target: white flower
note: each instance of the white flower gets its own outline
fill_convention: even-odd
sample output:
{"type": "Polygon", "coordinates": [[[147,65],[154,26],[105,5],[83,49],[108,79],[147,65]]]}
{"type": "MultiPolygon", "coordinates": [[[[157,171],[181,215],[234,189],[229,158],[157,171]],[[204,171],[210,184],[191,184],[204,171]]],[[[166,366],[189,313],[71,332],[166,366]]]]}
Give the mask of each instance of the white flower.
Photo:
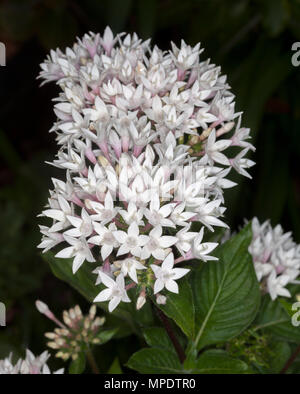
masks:
{"type": "Polygon", "coordinates": [[[138,283],[138,280],[136,270],[144,270],[147,268],[146,267],[134,258],[129,257],[123,260],[116,261],[115,264],[116,266],[121,268],[121,271],[126,278],[127,274],[134,282],[138,283]]]}
{"type": "Polygon", "coordinates": [[[175,227],[172,221],[173,220],[168,219],[168,218],[173,210],[174,206],[174,204],[166,204],[162,206],[161,206],[159,198],[159,196],[155,194],[151,200],[149,209],[145,207],[144,213],[150,224],[154,226],[154,227],[159,225],[162,226],[171,227],[175,227]]]}
{"type": "Polygon", "coordinates": [[[190,251],[192,247],[193,241],[198,234],[197,232],[193,232],[189,231],[191,224],[187,225],[189,226],[184,227],[179,231],[176,233],[176,237],[178,240],[176,244],[176,246],[182,255],[183,255],[189,251],[190,251]]]}
{"type": "Polygon", "coordinates": [[[267,288],[269,293],[272,300],[276,300],[277,296],[291,297],[291,296],[290,292],[284,287],[289,283],[290,279],[291,278],[287,275],[282,275],[276,276],[276,275],[275,271],[272,271],[267,280],[267,288]]]}
{"type": "Polygon", "coordinates": [[[202,260],[205,262],[211,260],[217,260],[219,259],[213,256],[209,256],[208,253],[209,253],[215,249],[218,245],[218,243],[209,242],[203,243],[202,243],[204,232],[204,227],[202,227],[199,233],[194,239],[192,249],[194,257],[202,260]]]}
{"type": "Polygon", "coordinates": [[[73,258],[74,256],[72,268],[74,275],[86,259],[89,262],[94,262],[95,260],[89,247],[88,244],[84,238],[77,239],[66,235],[64,235],[66,242],[72,246],[63,249],[55,255],[55,257],[64,258],[73,258]]]}
{"type": "Polygon", "coordinates": [[[72,207],[65,198],[58,194],[57,199],[56,206],[54,205],[54,201],[52,200],[49,201],[53,208],[45,210],[41,214],[45,216],[53,219],[57,222],[53,224],[49,230],[49,232],[56,232],[61,230],[65,228],[69,223],[67,217],[68,215],[72,215],[73,214],[72,207]]]}
{"type": "Polygon", "coordinates": [[[147,259],[152,255],[156,259],[160,260],[164,260],[169,247],[173,245],[177,242],[177,238],[173,236],[162,235],[162,226],[157,226],[150,231],[146,245],[143,247],[140,258],[144,260],[147,259]]]}
{"type": "MultiPolygon", "coordinates": [[[[102,35],[89,32],[64,51],[52,51],[41,67],[40,77],[47,81],[56,81],[61,91],[55,100],[54,109],[57,119],[50,131],[55,134],[58,147],[57,158],[51,163],[65,172],[65,180],[53,180],[54,189],[50,191],[49,206],[42,213],[54,221],[49,227],[41,226],[42,240],[39,246],[45,251],[58,246],[57,257],[73,258],[73,272],[85,261],[98,261],[97,272],[113,277],[116,273],[115,259],[123,254],[124,263],[118,267],[130,286],[143,285],[137,270],[148,269],[151,260],[163,261],[176,247],[182,255],[179,261],[195,258],[206,260],[215,259],[208,255],[217,244],[202,242],[203,228],[199,235],[189,230],[192,223],[202,223],[212,231],[217,226],[227,227],[221,220],[226,209],[223,191],[235,185],[229,178],[232,167],[247,177],[246,169],[254,164],[244,156],[253,147],[249,142],[249,130],[241,127],[241,113],[235,113],[235,101],[221,69],[207,61],[199,61],[200,43],[192,47],[182,41],[180,47],[171,44],[171,51],[164,51],[156,46],[152,48],[149,40],[143,41],[135,34],[113,34],[108,26],[102,35]],[[240,151],[235,158],[229,158],[226,150],[231,146],[240,151]]],[[[269,247],[277,274],[283,270],[296,280],[298,252],[285,253],[287,245],[281,241],[282,251],[276,248],[276,253],[269,247]],[[282,264],[283,255],[287,264],[282,264]]],[[[95,283],[102,281],[99,275],[95,283]]]]}
{"type": "Polygon", "coordinates": [[[187,226],[190,219],[196,216],[196,214],[195,212],[185,211],[186,204],[184,203],[186,202],[181,202],[183,203],[180,203],[173,209],[170,217],[174,224],[178,226],[187,226]]]}
{"type": "Polygon", "coordinates": [[[226,155],[220,152],[224,150],[227,148],[231,145],[231,141],[229,140],[224,140],[226,139],[216,141],[216,133],[215,129],[213,130],[212,130],[207,140],[207,142],[205,146],[205,152],[207,156],[212,163],[215,162],[225,165],[229,165],[230,164],[229,160],[226,155]]]}
{"type": "MultiPolygon", "coordinates": [[[[15,365],[13,365],[12,360],[12,354],[9,355],[9,357],[2,360],[0,360],[0,374],[51,374],[51,371],[46,363],[50,356],[50,355],[47,351],[43,352],[40,356],[35,356],[28,348],[26,351],[26,355],[24,359],[19,359],[15,365]]],[[[52,373],[55,374],[63,374],[65,369],[60,369],[52,373]]]]}
{"type": "Polygon", "coordinates": [[[101,246],[101,256],[104,261],[112,252],[114,248],[119,246],[119,244],[115,237],[114,232],[115,234],[116,228],[115,223],[111,223],[108,227],[108,228],[99,223],[95,222],[94,223],[94,228],[98,235],[96,235],[92,237],[88,240],[89,243],[101,246]]]}
{"type": "Polygon", "coordinates": [[[73,237],[82,237],[80,236],[86,237],[90,236],[93,231],[93,227],[92,220],[90,216],[83,207],[81,214],[81,218],[73,216],[67,216],[68,221],[75,227],[73,228],[68,230],[63,234],[65,235],[73,237]]]}
{"type": "Polygon", "coordinates": [[[251,179],[252,178],[250,174],[245,170],[245,168],[249,168],[255,165],[255,164],[256,163],[251,160],[243,157],[248,153],[249,148],[246,148],[238,154],[234,159],[230,159],[230,163],[235,170],[242,175],[247,177],[251,179]]]}
{"type": "Polygon", "coordinates": [[[122,217],[127,224],[129,225],[134,222],[138,225],[140,226],[144,225],[144,221],[142,220],[143,216],[143,212],[142,209],[138,209],[136,205],[132,202],[131,201],[128,205],[127,210],[121,209],[119,212],[122,217]]]}
{"type": "Polygon", "coordinates": [[[290,232],[284,233],[282,227],[278,224],[274,229],[268,220],[261,224],[255,216],[252,221],[252,229],[253,237],[248,249],[253,259],[254,266],[258,281],[262,283],[262,287],[269,293],[273,300],[279,296],[290,297],[290,292],[286,289],[286,285],[290,283],[300,283],[296,280],[300,273],[300,245],[296,245],[291,236],[290,232]]]}
{"type": "Polygon", "coordinates": [[[113,220],[114,219],[118,212],[119,208],[114,206],[114,202],[113,200],[110,192],[107,192],[105,198],[104,205],[98,202],[93,201],[89,200],[88,204],[90,208],[94,210],[95,214],[91,216],[92,220],[94,220],[101,221],[102,226],[113,220]]]}
{"type": "Polygon", "coordinates": [[[117,253],[117,256],[129,253],[139,258],[141,254],[141,247],[145,245],[148,241],[148,236],[139,234],[139,227],[134,221],[129,227],[127,232],[119,230],[114,232],[114,236],[121,245],[117,253]]]}
{"type": "Polygon", "coordinates": [[[156,265],[152,264],[151,267],[155,275],[156,280],[154,284],[154,294],[158,293],[164,288],[174,293],[178,293],[178,286],[175,280],[179,279],[185,275],[190,271],[189,269],[179,268],[173,268],[174,264],[174,256],[171,252],[164,260],[161,266],[156,265]]]}
{"type": "Polygon", "coordinates": [[[98,302],[109,301],[108,309],[110,313],[116,308],[121,301],[128,303],[132,301],[129,298],[125,289],[125,283],[123,274],[118,275],[115,281],[107,275],[99,271],[99,275],[101,278],[102,282],[107,288],[103,290],[98,294],[94,300],[94,302],[98,302]]]}

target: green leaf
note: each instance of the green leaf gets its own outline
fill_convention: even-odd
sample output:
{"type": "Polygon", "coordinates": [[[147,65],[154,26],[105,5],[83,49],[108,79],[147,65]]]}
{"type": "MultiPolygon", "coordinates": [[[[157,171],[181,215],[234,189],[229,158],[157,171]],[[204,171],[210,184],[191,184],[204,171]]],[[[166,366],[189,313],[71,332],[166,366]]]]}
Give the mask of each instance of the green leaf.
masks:
{"type": "Polygon", "coordinates": [[[80,374],[84,372],[86,365],[86,361],[85,354],[82,352],[78,354],[78,358],[77,359],[72,361],[69,367],[69,373],[72,374],[80,374]]]}
{"type": "Polygon", "coordinates": [[[110,374],[123,374],[123,372],[120,365],[118,357],[117,356],[114,360],[107,373],[110,374]]]}
{"type": "Polygon", "coordinates": [[[115,328],[113,329],[106,330],[100,331],[100,332],[97,336],[98,340],[99,338],[101,342],[98,344],[104,344],[110,340],[110,339],[114,337],[118,330],[119,329],[115,328]]]}
{"type": "Polygon", "coordinates": [[[173,345],[166,332],[163,328],[159,327],[149,327],[151,328],[146,328],[143,332],[146,342],[150,347],[154,347],[163,348],[171,351],[175,351],[173,345]]]}
{"type": "Polygon", "coordinates": [[[137,371],[141,373],[148,374],[152,373],[163,374],[173,374],[183,373],[183,370],[177,356],[171,351],[165,349],[153,348],[147,348],[139,351],[132,355],[127,364],[128,367],[137,371]]]}
{"type": "Polygon", "coordinates": [[[219,246],[215,254],[220,260],[206,263],[201,271],[195,270],[192,279],[194,295],[196,323],[196,332],[194,346],[200,348],[207,345],[226,341],[234,337],[247,328],[256,316],[260,301],[260,292],[254,269],[252,259],[248,251],[248,247],[252,236],[250,222],[241,232],[225,243],[219,246]]]}
{"type": "MultiPolygon", "coordinates": [[[[84,263],[74,275],[72,269],[72,259],[63,259],[55,258],[53,253],[50,251],[42,255],[43,259],[50,264],[51,269],[55,276],[69,284],[85,297],[88,301],[92,302],[96,296],[101,290],[101,286],[95,286],[95,275],[91,272],[93,268],[90,263],[84,263]]],[[[134,332],[139,333],[139,325],[145,326],[153,324],[153,318],[150,303],[146,303],[141,310],[137,311],[135,307],[135,302],[130,303],[122,303],[111,313],[119,318],[126,321],[126,322],[134,332]]],[[[98,303],[97,305],[103,310],[107,311],[107,303],[98,303]]],[[[134,295],[133,288],[130,292],[130,298],[133,299],[134,295]]]]}
{"type": "Polygon", "coordinates": [[[64,281],[68,283],[87,299],[91,303],[99,292],[99,288],[95,287],[95,275],[91,274],[91,269],[89,269],[88,264],[83,264],[81,268],[74,275],[72,272],[72,265],[73,259],[61,259],[55,258],[54,253],[50,251],[42,255],[43,259],[50,264],[51,269],[55,276],[64,281]]]}
{"type": "Polygon", "coordinates": [[[209,350],[200,355],[196,363],[195,368],[190,373],[205,374],[236,374],[249,373],[249,368],[247,364],[243,361],[229,356],[225,351],[219,350],[209,350]]]}
{"type": "Polygon", "coordinates": [[[286,309],[282,304],[279,299],[272,301],[269,295],[265,295],[263,299],[259,314],[256,320],[256,326],[253,328],[256,330],[265,330],[271,333],[279,339],[284,341],[291,342],[300,343],[300,328],[292,325],[292,319],[286,309]]]}
{"type": "Polygon", "coordinates": [[[165,305],[157,305],[167,316],[173,319],[186,335],[187,337],[191,338],[194,336],[195,324],[195,312],[193,298],[192,289],[186,277],[179,282],[179,294],[175,294],[169,292],[167,296],[167,301],[165,305]]]}
{"type": "Polygon", "coordinates": [[[285,342],[275,342],[273,343],[272,344],[272,353],[268,361],[269,365],[270,372],[273,373],[279,373],[282,369],[291,355],[291,350],[289,344],[285,342]]]}

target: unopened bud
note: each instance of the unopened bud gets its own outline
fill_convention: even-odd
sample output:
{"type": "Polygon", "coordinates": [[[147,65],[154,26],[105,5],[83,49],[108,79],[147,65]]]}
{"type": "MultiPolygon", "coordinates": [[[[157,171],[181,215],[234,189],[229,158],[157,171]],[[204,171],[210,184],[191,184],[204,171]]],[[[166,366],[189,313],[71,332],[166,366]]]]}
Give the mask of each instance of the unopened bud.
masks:
{"type": "Polygon", "coordinates": [[[139,310],[143,307],[146,302],[146,297],[144,295],[140,295],[137,300],[136,307],[137,310],[139,310]]]}
{"type": "Polygon", "coordinates": [[[55,339],[57,335],[55,333],[51,332],[47,332],[46,334],[45,332],[45,337],[49,339],[55,339]]]}
{"type": "Polygon", "coordinates": [[[93,320],[95,316],[96,312],[96,305],[92,305],[89,311],[89,316],[91,320],[93,320]]]}
{"type": "Polygon", "coordinates": [[[104,167],[107,167],[109,164],[108,160],[103,156],[101,155],[99,155],[98,158],[99,163],[104,167]]]}
{"type": "Polygon", "coordinates": [[[167,300],[168,299],[164,296],[160,294],[158,296],[157,294],[156,300],[157,304],[160,304],[165,305],[167,300]]]}
{"type": "Polygon", "coordinates": [[[43,302],[39,300],[37,300],[35,304],[36,304],[36,307],[40,313],[45,314],[49,311],[49,307],[43,302]]]}

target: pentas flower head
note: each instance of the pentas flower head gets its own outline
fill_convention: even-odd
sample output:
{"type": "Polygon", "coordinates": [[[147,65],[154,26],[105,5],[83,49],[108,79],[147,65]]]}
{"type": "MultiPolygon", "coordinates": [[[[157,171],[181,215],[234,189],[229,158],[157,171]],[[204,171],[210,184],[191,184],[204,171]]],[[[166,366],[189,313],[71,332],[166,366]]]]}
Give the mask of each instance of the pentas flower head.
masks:
{"type": "Polygon", "coordinates": [[[38,300],[35,305],[39,311],[44,314],[58,325],[53,332],[46,332],[44,336],[50,340],[47,344],[48,347],[56,350],[56,357],[63,359],[65,361],[69,359],[76,360],[81,352],[93,345],[101,344],[101,339],[99,338],[99,334],[105,321],[105,317],[96,317],[96,306],[92,305],[88,314],[84,316],[78,304],[73,308],[63,311],[63,321],[58,320],[55,316],[49,309],[47,305],[38,300]]]}
{"type": "Polygon", "coordinates": [[[300,245],[297,245],[293,240],[290,232],[284,233],[282,228],[279,224],[273,229],[269,221],[266,221],[261,225],[256,217],[252,219],[252,226],[253,238],[249,248],[249,252],[252,256],[257,277],[263,290],[269,294],[274,301],[278,296],[291,297],[289,290],[285,287],[290,283],[298,283],[297,279],[300,274],[300,245]]]}
{"type": "Polygon", "coordinates": [[[39,246],[46,251],[54,247],[58,249],[57,258],[72,258],[74,275],[84,262],[98,263],[96,283],[106,286],[95,301],[109,301],[111,311],[121,302],[129,302],[127,289],[136,286],[139,290],[138,307],[142,306],[149,291],[156,293],[158,302],[165,302],[165,296],[155,291],[163,283],[162,289],[177,290],[174,280],[179,279],[177,268],[165,269],[167,259],[173,258],[175,265],[192,259],[211,260],[210,254],[218,244],[203,242],[204,230],[214,231],[215,226],[227,227],[222,218],[225,210],[223,190],[236,184],[226,178],[232,168],[248,177],[247,169],[255,163],[245,157],[246,152],[254,147],[248,142],[250,130],[241,128],[241,114],[235,112],[233,96],[219,67],[200,60],[200,44],[190,48],[183,40],[179,48],[173,43],[170,51],[165,52],[139,39],[136,34],[115,36],[107,27],[103,35],[88,33],[64,53],[59,50],[53,51],[43,64],[40,76],[45,82],[55,80],[62,90],[53,107],[58,119],[50,131],[56,132],[59,151],[53,165],[65,170],[65,180],[54,179],[48,205],[41,215],[52,219],[51,226],[41,226],[43,240],[39,246]],[[233,152],[232,158],[224,153],[230,146],[233,152]],[[162,279],[168,276],[165,272],[170,272],[170,280],[162,279]]]}
{"type": "MultiPolygon", "coordinates": [[[[35,356],[28,348],[26,351],[26,355],[24,359],[20,359],[14,364],[12,360],[13,356],[11,353],[6,359],[0,360],[0,374],[52,374],[47,364],[47,360],[49,359],[50,355],[47,351],[43,352],[40,356],[35,356]]],[[[55,374],[63,374],[65,369],[60,369],[52,373],[55,374]]]]}

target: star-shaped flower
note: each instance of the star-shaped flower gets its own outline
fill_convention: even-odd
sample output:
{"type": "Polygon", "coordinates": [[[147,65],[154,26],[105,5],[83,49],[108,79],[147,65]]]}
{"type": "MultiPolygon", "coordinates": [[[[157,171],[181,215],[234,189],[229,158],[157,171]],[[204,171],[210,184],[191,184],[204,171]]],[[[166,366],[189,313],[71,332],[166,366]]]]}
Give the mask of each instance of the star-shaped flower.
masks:
{"type": "Polygon", "coordinates": [[[163,262],[161,266],[156,265],[152,264],[151,267],[155,275],[156,279],[154,286],[154,294],[159,293],[164,287],[171,292],[175,293],[179,292],[178,286],[175,280],[179,279],[185,275],[191,270],[183,268],[173,268],[174,264],[174,257],[173,253],[169,253],[163,262]]]}

